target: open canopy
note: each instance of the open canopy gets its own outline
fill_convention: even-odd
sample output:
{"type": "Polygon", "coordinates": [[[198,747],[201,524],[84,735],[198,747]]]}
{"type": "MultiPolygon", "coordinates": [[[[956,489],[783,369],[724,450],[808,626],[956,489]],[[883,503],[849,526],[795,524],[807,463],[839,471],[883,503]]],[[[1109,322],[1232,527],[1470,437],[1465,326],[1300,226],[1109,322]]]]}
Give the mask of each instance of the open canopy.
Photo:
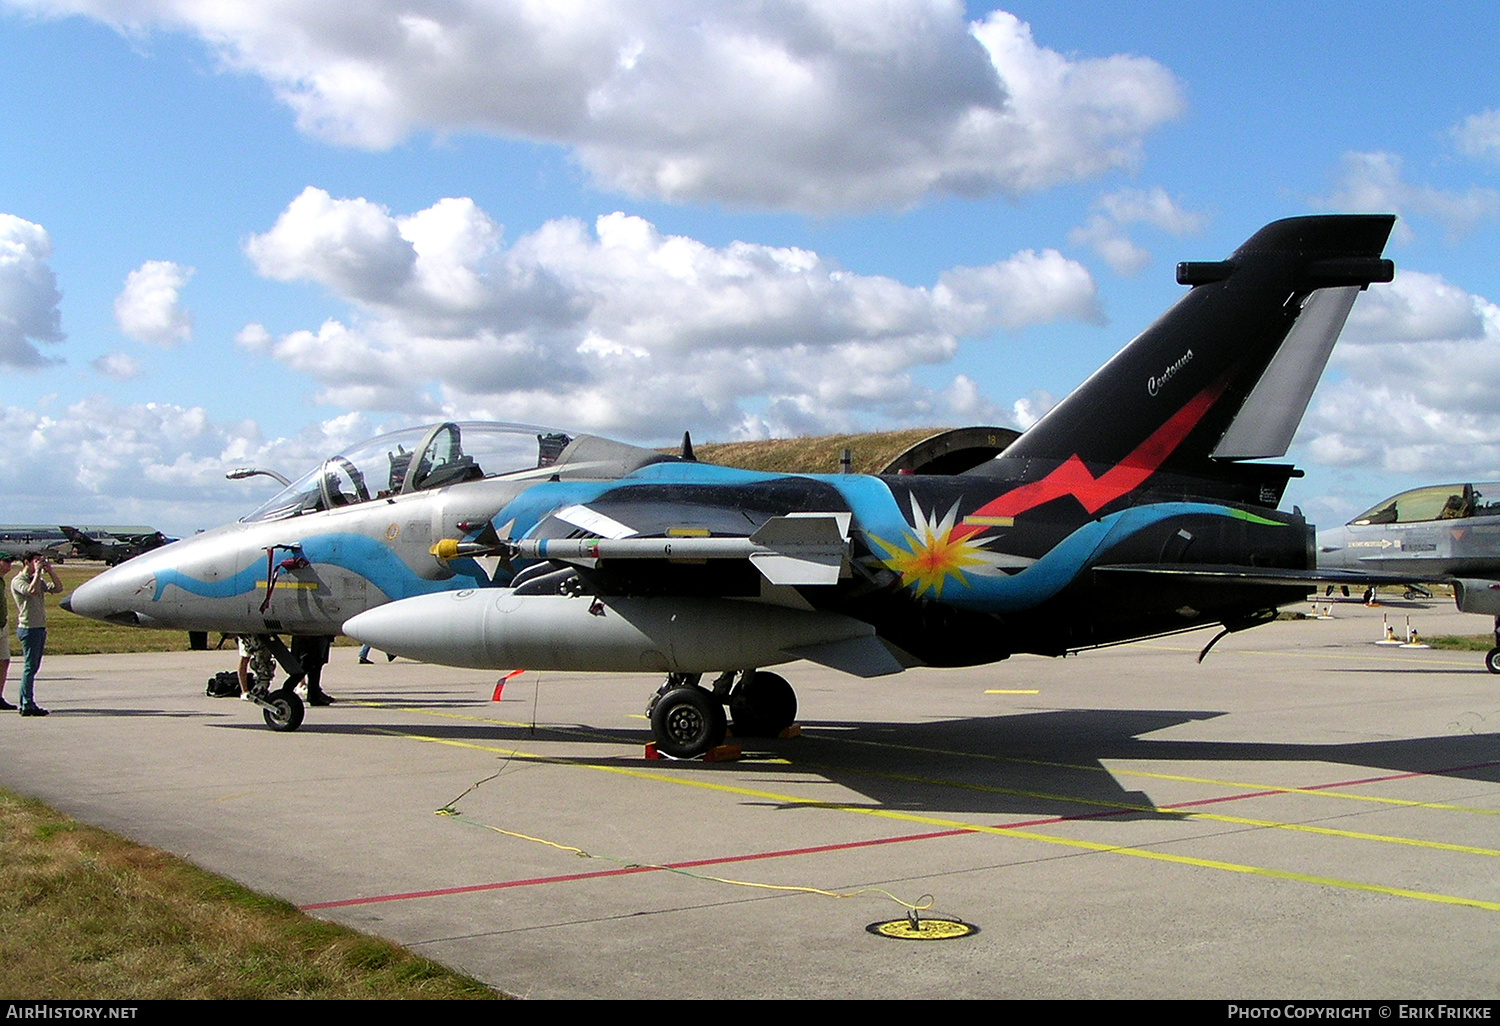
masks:
{"type": "Polygon", "coordinates": [[[567,435],[530,426],[490,422],[448,422],[406,429],[374,437],[328,459],[302,476],[244,518],[246,522],[274,520],[462,482],[527,470],[552,464],[570,440],[567,435]]]}

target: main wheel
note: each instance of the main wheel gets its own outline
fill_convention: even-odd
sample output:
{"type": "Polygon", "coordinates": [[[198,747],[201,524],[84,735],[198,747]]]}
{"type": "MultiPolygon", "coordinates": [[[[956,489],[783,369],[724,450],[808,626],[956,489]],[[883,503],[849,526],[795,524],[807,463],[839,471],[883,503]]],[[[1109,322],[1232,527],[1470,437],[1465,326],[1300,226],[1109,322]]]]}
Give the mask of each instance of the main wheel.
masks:
{"type": "Polygon", "coordinates": [[[790,684],[778,674],[759,670],[742,682],[730,696],[730,706],[735,734],[741,737],[776,737],[795,721],[797,710],[796,694],[790,684]]]}
{"type": "Polygon", "coordinates": [[[693,758],[703,755],[723,742],[726,732],[726,719],[722,705],[708,692],[698,687],[682,687],[667,691],[656,700],[650,715],[653,733],[660,751],[677,758],[693,758]]]}
{"type": "Polygon", "coordinates": [[[303,722],[305,711],[304,703],[295,692],[290,689],[283,688],[267,696],[267,700],[273,705],[274,709],[263,710],[265,722],[273,731],[282,732],[295,731],[303,722]]]}
{"type": "Polygon", "coordinates": [[[1486,655],[1485,660],[1486,669],[1491,673],[1500,674],[1500,647],[1491,649],[1486,655]]]}

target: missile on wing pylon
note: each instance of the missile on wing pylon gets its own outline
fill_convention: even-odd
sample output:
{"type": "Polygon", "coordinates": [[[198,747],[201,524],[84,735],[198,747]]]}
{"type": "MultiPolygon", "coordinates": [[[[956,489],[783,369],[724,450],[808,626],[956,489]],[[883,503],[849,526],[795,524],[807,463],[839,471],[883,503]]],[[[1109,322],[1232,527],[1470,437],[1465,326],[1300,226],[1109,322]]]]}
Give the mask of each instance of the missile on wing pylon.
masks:
{"type": "Polygon", "coordinates": [[[805,658],[864,677],[899,672],[903,665],[877,640],[871,625],[843,615],[716,598],[663,597],[519,596],[506,587],[424,595],[393,602],[359,614],[343,624],[345,634],[382,651],[423,661],[478,668],[583,671],[710,673],[737,668],[757,668],[805,658]]]}
{"type": "Polygon", "coordinates": [[[749,537],[656,537],[521,539],[500,539],[489,525],[474,541],[446,538],[431,546],[430,553],[442,561],[466,557],[498,556],[504,559],[543,559],[591,566],[604,559],[663,559],[668,560],[747,559],[774,585],[836,585],[848,554],[849,513],[794,513],[771,518],[749,537]]]}

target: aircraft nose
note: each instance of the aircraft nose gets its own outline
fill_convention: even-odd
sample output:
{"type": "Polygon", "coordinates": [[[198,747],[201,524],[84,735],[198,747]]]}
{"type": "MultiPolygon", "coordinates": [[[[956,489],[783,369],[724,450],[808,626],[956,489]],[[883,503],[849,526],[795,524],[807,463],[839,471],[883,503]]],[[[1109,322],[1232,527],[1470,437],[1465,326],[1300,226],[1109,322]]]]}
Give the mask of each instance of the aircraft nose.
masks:
{"type": "Polygon", "coordinates": [[[143,582],[140,574],[123,567],[108,570],[76,588],[61,604],[62,608],[77,615],[92,619],[136,625],[142,622],[133,608],[135,595],[143,582]]]}
{"type": "Polygon", "coordinates": [[[69,596],[61,601],[59,605],[62,610],[70,613],[74,612],[72,605],[72,596],[69,596]]]}

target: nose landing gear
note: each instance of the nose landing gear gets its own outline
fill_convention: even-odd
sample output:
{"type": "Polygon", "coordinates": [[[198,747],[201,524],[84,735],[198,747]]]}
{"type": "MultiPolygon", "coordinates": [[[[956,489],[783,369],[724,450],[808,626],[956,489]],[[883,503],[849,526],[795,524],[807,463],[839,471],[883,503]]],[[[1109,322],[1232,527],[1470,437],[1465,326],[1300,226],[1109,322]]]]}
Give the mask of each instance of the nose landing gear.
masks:
{"type": "Polygon", "coordinates": [[[299,696],[291,688],[285,688],[266,694],[252,692],[251,702],[262,708],[264,719],[268,727],[274,731],[281,732],[296,731],[303,721],[305,713],[305,706],[299,696]]]}

